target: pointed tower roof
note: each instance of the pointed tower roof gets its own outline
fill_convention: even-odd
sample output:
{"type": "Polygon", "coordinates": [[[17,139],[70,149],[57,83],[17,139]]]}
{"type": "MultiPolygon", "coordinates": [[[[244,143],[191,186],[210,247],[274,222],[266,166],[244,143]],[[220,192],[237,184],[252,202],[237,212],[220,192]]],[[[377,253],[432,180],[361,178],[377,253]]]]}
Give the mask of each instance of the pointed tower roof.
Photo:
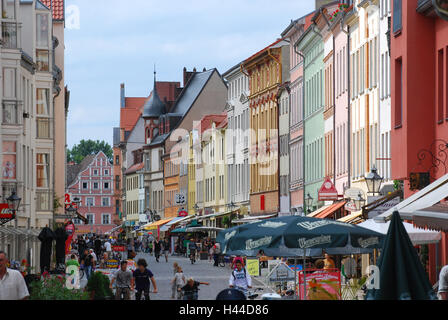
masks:
{"type": "Polygon", "coordinates": [[[156,84],[156,72],[154,69],[154,83],[153,90],[151,96],[145,104],[144,106],[143,117],[146,118],[158,118],[161,114],[165,114],[166,113],[166,109],[165,105],[161,100],[158,94],[156,84]]]}

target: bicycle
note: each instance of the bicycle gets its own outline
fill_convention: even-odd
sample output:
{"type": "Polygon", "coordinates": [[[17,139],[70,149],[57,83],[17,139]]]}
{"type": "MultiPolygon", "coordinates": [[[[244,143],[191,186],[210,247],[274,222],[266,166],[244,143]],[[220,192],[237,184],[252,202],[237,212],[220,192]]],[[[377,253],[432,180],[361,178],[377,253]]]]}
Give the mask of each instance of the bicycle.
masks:
{"type": "Polygon", "coordinates": [[[194,264],[196,261],[196,251],[193,249],[191,249],[190,252],[190,258],[191,264],[194,264]]]}

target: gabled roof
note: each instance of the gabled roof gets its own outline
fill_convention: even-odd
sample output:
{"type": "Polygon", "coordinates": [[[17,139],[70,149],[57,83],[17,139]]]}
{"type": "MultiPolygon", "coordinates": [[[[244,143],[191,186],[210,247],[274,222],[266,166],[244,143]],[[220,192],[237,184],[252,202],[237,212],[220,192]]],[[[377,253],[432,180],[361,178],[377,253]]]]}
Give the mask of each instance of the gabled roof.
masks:
{"type": "Polygon", "coordinates": [[[212,75],[216,70],[215,68],[202,72],[198,72],[193,75],[188,82],[185,87],[172,109],[170,113],[175,113],[185,115],[190,109],[208,82],[212,75]]]}
{"type": "Polygon", "coordinates": [[[125,171],[126,176],[127,174],[131,174],[136,172],[140,170],[144,167],[144,163],[142,161],[141,163],[135,164],[130,167],[130,168],[125,171]]]}
{"type": "Polygon", "coordinates": [[[207,115],[203,116],[198,125],[194,128],[199,129],[198,127],[200,126],[200,133],[203,134],[204,132],[212,127],[212,123],[215,123],[217,128],[221,126],[224,123],[228,124],[227,123],[227,114],[223,113],[225,114],[215,114],[207,115]]]}
{"type": "Polygon", "coordinates": [[[79,174],[86,169],[90,165],[97,155],[94,154],[86,156],[80,164],[71,165],[67,165],[67,186],[69,186],[74,183],[79,174]]]}
{"type": "Polygon", "coordinates": [[[53,15],[53,20],[61,21],[64,20],[64,15],[65,11],[64,4],[64,0],[40,0],[40,2],[50,9],[52,9],[53,15]]]}
{"type": "Polygon", "coordinates": [[[261,50],[257,52],[248,58],[242,63],[245,64],[250,61],[254,59],[256,57],[270,48],[273,47],[282,41],[284,40],[281,38],[279,39],[278,39],[274,42],[261,50]]]}

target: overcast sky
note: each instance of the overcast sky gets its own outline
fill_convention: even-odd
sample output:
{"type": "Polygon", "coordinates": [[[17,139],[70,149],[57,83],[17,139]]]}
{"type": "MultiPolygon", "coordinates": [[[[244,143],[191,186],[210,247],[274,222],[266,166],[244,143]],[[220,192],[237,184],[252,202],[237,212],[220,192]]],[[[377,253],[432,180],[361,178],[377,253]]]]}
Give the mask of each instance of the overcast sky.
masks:
{"type": "Polygon", "coordinates": [[[233,66],[276,40],[291,21],[312,11],[314,7],[314,0],[129,0],[66,0],[67,10],[72,6],[79,8],[79,30],[73,22],[74,13],[71,9],[66,12],[67,27],[65,33],[65,80],[71,93],[69,110],[67,143],[70,148],[82,139],[104,140],[112,145],[112,128],[119,126],[119,103],[120,83],[125,83],[127,97],[148,96],[152,89],[153,65],[156,64],[158,80],[169,81],[181,81],[183,67],[200,69],[216,67],[221,74],[233,66]]]}

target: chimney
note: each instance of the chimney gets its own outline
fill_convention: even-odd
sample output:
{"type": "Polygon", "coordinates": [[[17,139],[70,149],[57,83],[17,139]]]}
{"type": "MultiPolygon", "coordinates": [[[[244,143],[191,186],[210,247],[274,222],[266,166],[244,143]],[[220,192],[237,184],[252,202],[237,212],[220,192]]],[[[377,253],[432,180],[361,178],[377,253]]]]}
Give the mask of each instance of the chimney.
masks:
{"type": "Polygon", "coordinates": [[[184,87],[187,81],[187,70],[185,66],[183,69],[183,83],[184,87]]]}
{"type": "Polygon", "coordinates": [[[205,66],[203,69],[203,72],[207,71],[206,70],[205,66]]]}
{"type": "Polygon", "coordinates": [[[125,84],[123,83],[121,83],[120,88],[120,106],[121,108],[125,108],[125,84]]]}

